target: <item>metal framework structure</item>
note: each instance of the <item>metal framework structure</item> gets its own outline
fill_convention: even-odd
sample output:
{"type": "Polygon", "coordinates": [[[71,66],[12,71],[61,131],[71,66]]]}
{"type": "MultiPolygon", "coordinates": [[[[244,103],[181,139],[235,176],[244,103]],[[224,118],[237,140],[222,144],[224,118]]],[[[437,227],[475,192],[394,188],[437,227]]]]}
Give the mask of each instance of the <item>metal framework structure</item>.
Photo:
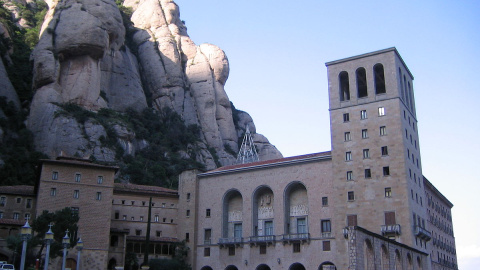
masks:
{"type": "Polygon", "coordinates": [[[247,125],[245,135],[243,139],[242,144],[237,157],[236,164],[242,164],[254,162],[259,161],[259,158],[248,126],[247,125]]]}

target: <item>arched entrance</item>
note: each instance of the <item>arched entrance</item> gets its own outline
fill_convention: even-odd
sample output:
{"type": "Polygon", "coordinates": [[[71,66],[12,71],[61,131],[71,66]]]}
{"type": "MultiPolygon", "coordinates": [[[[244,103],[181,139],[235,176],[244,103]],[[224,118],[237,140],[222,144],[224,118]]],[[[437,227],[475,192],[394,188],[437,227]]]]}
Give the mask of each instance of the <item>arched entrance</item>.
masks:
{"type": "Polygon", "coordinates": [[[306,270],[304,266],[300,263],[296,263],[292,264],[289,268],[289,270],[306,270]]]}
{"type": "Polygon", "coordinates": [[[324,262],[319,266],[318,270],[335,270],[337,269],[335,265],[331,262],[326,261],[328,262],[324,262]]]}
{"type": "Polygon", "coordinates": [[[260,264],[262,265],[257,266],[255,270],[271,270],[271,269],[268,265],[264,264],[260,264]]]}
{"type": "Polygon", "coordinates": [[[72,270],[76,270],[76,260],[71,258],[67,258],[66,261],[66,267],[64,268],[70,268],[72,270]]]}
{"type": "Polygon", "coordinates": [[[233,265],[230,265],[226,267],[225,270],[238,270],[238,268],[237,267],[233,265]]]}
{"type": "Polygon", "coordinates": [[[200,269],[202,270],[214,270],[209,266],[205,266],[200,269]]]}
{"type": "Polygon", "coordinates": [[[117,263],[115,258],[111,258],[109,261],[108,265],[108,269],[110,270],[114,270],[117,263]]]}

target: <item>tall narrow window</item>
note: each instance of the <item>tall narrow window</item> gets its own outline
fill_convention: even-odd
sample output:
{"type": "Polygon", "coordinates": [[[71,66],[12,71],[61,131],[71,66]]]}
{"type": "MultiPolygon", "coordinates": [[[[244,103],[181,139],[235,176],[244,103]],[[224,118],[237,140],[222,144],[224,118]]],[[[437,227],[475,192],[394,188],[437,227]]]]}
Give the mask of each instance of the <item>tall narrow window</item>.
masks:
{"type": "Polygon", "coordinates": [[[329,220],[321,220],[321,230],[322,234],[325,233],[330,233],[331,231],[331,221],[329,220]]]}
{"type": "Polygon", "coordinates": [[[102,196],[102,193],[101,192],[97,192],[96,195],[96,200],[101,200],[102,196]]]}
{"type": "Polygon", "coordinates": [[[265,235],[273,235],[274,231],[273,233],[273,221],[265,221],[264,225],[265,229],[265,235]]]}
{"type": "Polygon", "coordinates": [[[360,114],[360,118],[363,119],[367,119],[367,111],[365,110],[361,110],[360,114]]]}
{"type": "Polygon", "coordinates": [[[349,152],[346,152],[345,159],[347,161],[351,161],[352,159],[352,154],[349,150],[349,152]]]}
{"type": "Polygon", "coordinates": [[[386,212],[384,213],[385,217],[385,225],[395,225],[396,223],[395,212],[391,211],[392,212],[386,212]]]}
{"type": "Polygon", "coordinates": [[[364,139],[368,138],[368,130],[366,129],[362,129],[362,138],[364,139]]]}
{"type": "Polygon", "coordinates": [[[307,233],[307,228],[306,219],[304,218],[298,218],[297,221],[297,233],[307,233]]]}
{"type": "Polygon", "coordinates": [[[58,172],[54,171],[53,173],[52,171],[52,180],[58,180],[58,172]]]}
{"type": "Polygon", "coordinates": [[[97,181],[98,184],[102,184],[103,182],[103,176],[98,176],[97,181]]]}
{"type": "Polygon", "coordinates": [[[51,188],[50,191],[50,196],[56,196],[56,188],[51,188]]]}
{"type": "Polygon", "coordinates": [[[76,175],[75,173],[75,182],[80,182],[81,178],[81,174],[77,173],[76,175]]]}
{"type": "Polygon", "coordinates": [[[408,108],[409,102],[409,94],[407,90],[406,91],[407,87],[407,84],[406,77],[404,74],[403,79],[403,90],[405,93],[405,103],[408,108]]]}
{"type": "Polygon", "coordinates": [[[322,197],[322,206],[328,206],[328,197],[322,197]]]}
{"type": "Polygon", "coordinates": [[[365,68],[361,67],[356,70],[357,90],[358,95],[357,93],[358,98],[366,97],[368,96],[367,89],[366,71],[365,68]]]}
{"type": "Polygon", "coordinates": [[[348,201],[354,201],[355,199],[354,193],[353,191],[349,191],[347,194],[347,197],[348,201]]]}
{"type": "Polygon", "coordinates": [[[346,178],[348,180],[353,180],[353,172],[351,171],[347,171],[346,178]]]}
{"type": "Polygon", "coordinates": [[[347,215],[347,226],[357,226],[358,222],[357,224],[357,215],[347,215]]]}
{"type": "Polygon", "coordinates": [[[410,82],[407,83],[408,88],[409,98],[409,103],[410,107],[412,110],[413,112],[413,91],[412,93],[410,82]]]}
{"type": "Polygon", "coordinates": [[[344,135],[344,140],[347,141],[351,141],[351,133],[349,132],[345,132],[344,135]]]}
{"type": "Polygon", "coordinates": [[[385,114],[385,107],[379,107],[378,110],[378,116],[384,116],[385,114]]]}
{"type": "Polygon", "coordinates": [[[79,197],[79,190],[74,190],[73,197],[73,198],[78,199],[79,197]]]}
{"type": "Polygon", "coordinates": [[[370,156],[369,149],[363,149],[363,158],[366,159],[370,158],[370,156]]]}
{"type": "Polygon", "coordinates": [[[392,195],[392,189],[390,187],[386,187],[388,188],[385,188],[385,197],[391,197],[392,195]]]}
{"type": "Polygon", "coordinates": [[[343,116],[343,121],[345,122],[349,122],[349,113],[344,113],[343,116]]]}
{"type": "Polygon", "coordinates": [[[387,156],[388,154],[388,147],[387,146],[383,146],[382,148],[381,146],[381,150],[382,156],[387,156]]]}
{"type": "Polygon", "coordinates": [[[211,215],[211,209],[206,209],[206,217],[210,217],[211,215]]]}
{"type": "Polygon", "coordinates": [[[234,226],[234,237],[237,238],[241,238],[242,236],[242,223],[235,223],[234,226]]]}
{"type": "Polygon", "coordinates": [[[205,229],[204,232],[204,244],[207,245],[211,244],[211,231],[212,233],[211,229],[205,229]]]}
{"type": "Polygon", "coordinates": [[[384,68],[382,64],[376,64],[373,68],[374,73],[374,77],[375,87],[376,94],[382,94],[386,93],[385,79],[384,72],[384,68]]]}
{"type": "Polygon", "coordinates": [[[371,169],[365,169],[365,178],[371,178],[371,169]]]}
{"type": "Polygon", "coordinates": [[[342,71],[339,75],[340,99],[340,101],[346,101],[350,100],[349,80],[348,74],[346,71],[342,71]]]}
{"type": "Polygon", "coordinates": [[[386,126],[380,126],[379,130],[380,136],[385,136],[387,134],[386,131],[386,126]]]}
{"type": "Polygon", "coordinates": [[[385,176],[389,176],[390,174],[389,166],[385,166],[387,167],[383,167],[383,175],[385,176]]]}
{"type": "Polygon", "coordinates": [[[32,199],[27,199],[26,204],[26,208],[31,208],[32,206],[32,199]]]}
{"type": "Polygon", "coordinates": [[[0,197],[0,206],[5,206],[6,204],[6,197],[0,197]]]}
{"type": "Polygon", "coordinates": [[[402,96],[402,98],[405,102],[405,93],[403,85],[402,77],[402,73],[400,67],[399,70],[399,75],[400,89],[402,96]]]}

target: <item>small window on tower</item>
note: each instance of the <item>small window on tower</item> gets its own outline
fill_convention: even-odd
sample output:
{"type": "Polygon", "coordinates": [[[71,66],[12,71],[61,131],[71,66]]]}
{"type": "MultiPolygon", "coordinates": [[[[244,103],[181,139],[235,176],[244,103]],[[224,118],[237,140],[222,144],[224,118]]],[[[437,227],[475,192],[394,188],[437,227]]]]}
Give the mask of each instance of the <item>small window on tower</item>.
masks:
{"type": "Polygon", "coordinates": [[[361,110],[360,115],[361,117],[359,118],[363,119],[367,119],[367,111],[365,110],[361,110]]]}
{"type": "Polygon", "coordinates": [[[371,178],[371,169],[365,169],[365,178],[371,178]]]}
{"type": "Polygon", "coordinates": [[[351,133],[349,132],[345,132],[344,135],[344,140],[347,141],[351,141],[351,133]]]}
{"type": "Polygon", "coordinates": [[[386,146],[382,146],[384,147],[381,147],[382,156],[387,156],[388,154],[388,147],[386,146]]]}
{"type": "Polygon", "coordinates": [[[343,121],[345,122],[349,122],[349,113],[344,113],[343,116],[343,121]]]}
{"type": "Polygon", "coordinates": [[[346,179],[349,180],[353,180],[353,172],[351,171],[347,171],[346,175],[346,179]]]}
{"type": "Polygon", "coordinates": [[[385,188],[385,197],[391,197],[392,195],[392,189],[390,187],[386,187],[388,188],[385,188]]]}

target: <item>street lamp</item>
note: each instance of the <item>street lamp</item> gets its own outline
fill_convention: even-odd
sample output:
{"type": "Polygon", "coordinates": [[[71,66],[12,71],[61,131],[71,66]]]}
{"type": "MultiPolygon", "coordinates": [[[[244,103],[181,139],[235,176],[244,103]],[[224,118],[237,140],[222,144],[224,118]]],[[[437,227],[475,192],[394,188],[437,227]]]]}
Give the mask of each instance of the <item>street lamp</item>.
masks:
{"type": "Polygon", "coordinates": [[[54,235],[52,231],[51,230],[52,225],[50,223],[49,227],[50,227],[48,231],[47,231],[45,236],[46,250],[45,261],[44,270],[47,270],[48,268],[49,258],[50,250],[50,246],[53,241],[54,237],[54,235]]]}
{"type": "Polygon", "coordinates": [[[68,235],[68,230],[67,228],[66,233],[62,240],[63,250],[63,255],[62,270],[65,270],[66,261],[66,257],[67,249],[69,246],[70,239],[68,235]]]}
{"type": "Polygon", "coordinates": [[[81,252],[83,248],[83,242],[80,237],[80,239],[77,243],[76,247],[78,251],[77,260],[77,265],[76,270],[80,270],[80,264],[81,252]]]}
{"type": "Polygon", "coordinates": [[[21,233],[23,244],[22,248],[21,263],[20,270],[24,270],[25,268],[25,261],[26,255],[27,241],[30,237],[31,236],[32,230],[27,220],[25,224],[21,229],[21,233]]]}

